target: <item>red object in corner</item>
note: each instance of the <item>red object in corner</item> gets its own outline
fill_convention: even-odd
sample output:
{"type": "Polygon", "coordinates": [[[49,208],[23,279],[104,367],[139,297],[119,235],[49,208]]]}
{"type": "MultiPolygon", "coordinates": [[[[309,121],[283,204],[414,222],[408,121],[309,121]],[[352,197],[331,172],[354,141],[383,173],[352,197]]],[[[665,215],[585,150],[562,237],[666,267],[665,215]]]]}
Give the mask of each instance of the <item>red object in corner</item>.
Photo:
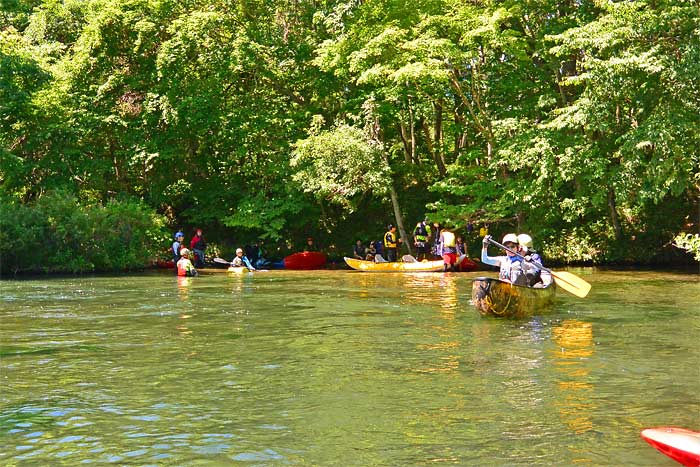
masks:
{"type": "Polygon", "coordinates": [[[700,467],[700,432],[693,431],[681,428],[669,427],[648,428],[641,432],[642,438],[659,451],[683,465],[687,467],[700,467]]]}
{"type": "Polygon", "coordinates": [[[299,252],[285,257],[283,261],[285,269],[298,270],[308,270],[317,269],[324,265],[327,259],[325,254],[318,252],[299,252]]]}

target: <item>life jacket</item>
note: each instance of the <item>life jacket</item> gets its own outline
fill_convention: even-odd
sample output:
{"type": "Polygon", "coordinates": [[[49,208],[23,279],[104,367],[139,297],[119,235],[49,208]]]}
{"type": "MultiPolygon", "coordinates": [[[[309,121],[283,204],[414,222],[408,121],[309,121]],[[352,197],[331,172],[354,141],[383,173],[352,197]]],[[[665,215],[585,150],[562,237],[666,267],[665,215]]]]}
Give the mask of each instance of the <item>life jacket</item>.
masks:
{"type": "Polygon", "coordinates": [[[194,268],[190,260],[186,258],[181,258],[177,263],[177,276],[191,276],[194,268]]]}
{"type": "Polygon", "coordinates": [[[414,233],[415,240],[418,242],[427,242],[428,240],[429,233],[425,225],[421,224],[415,228],[414,233]]]}
{"type": "Polygon", "coordinates": [[[443,242],[443,246],[448,247],[454,247],[456,246],[455,237],[454,233],[448,231],[444,231],[442,232],[443,242]]]}
{"type": "Polygon", "coordinates": [[[384,240],[384,244],[385,248],[395,248],[397,247],[396,240],[394,237],[394,233],[390,232],[392,231],[388,231],[385,233],[384,240]]]}
{"type": "Polygon", "coordinates": [[[505,280],[517,285],[527,285],[527,280],[523,270],[523,263],[519,258],[515,257],[503,256],[499,264],[500,271],[499,272],[499,277],[501,280],[505,280]]]}

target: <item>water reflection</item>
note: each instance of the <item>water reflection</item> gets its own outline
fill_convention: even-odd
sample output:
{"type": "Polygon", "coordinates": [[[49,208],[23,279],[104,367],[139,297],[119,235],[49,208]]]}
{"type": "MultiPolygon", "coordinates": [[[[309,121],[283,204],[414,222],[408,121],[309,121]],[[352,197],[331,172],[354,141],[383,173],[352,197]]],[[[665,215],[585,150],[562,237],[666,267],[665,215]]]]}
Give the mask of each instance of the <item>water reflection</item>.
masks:
{"type": "Polygon", "coordinates": [[[574,432],[578,434],[594,429],[590,413],[596,408],[592,400],[594,389],[589,377],[590,370],[587,365],[588,361],[593,355],[593,329],[591,323],[574,319],[564,321],[552,329],[552,339],[559,347],[551,352],[555,369],[562,377],[558,382],[558,389],[562,394],[557,403],[561,419],[574,432]]]}
{"type": "Polygon", "coordinates": [[[440,320],[430,323],[425,331],[430,342],[418,344],[417,349],[426,356],[427,360],[413,370],[419,373],[452,373],[458,371],[463,355],[460,348],[463,334],[463,330],[457,320],[458,288],[454,275],[438,273],[404,274],[405,287],[407,291],[405,305],[439,305],[438,311],[440,320]]]}
{"type": "Polygon", "coordinates": [[[638,438],[638,425],[669,423],[691,425],[697,420],[697,281],[649,283],[628,303],[628,290],[640,288],[625,275],[603,277],[587,301],[562,298],[554,312],[526,321],[481,318],[468,304],[470,274],[366,274],[341,271],[273,272],[237,277],[214,275],[173,281],[174,275],[138,275],[115,278],[41,279],[51,286],[32,281],[0,282],[0,370],[4,382],[0,394],[0,465],[206,465],[215,466],[242,463],[273,466],[346,464],[373,466],[445,464],[464,465],[655,465],[660,458],[638,438]]]}
{"type": "Polygon", "coordinates": [[[178,297],[183,301],[189,300],[190,287],[192,284],[192,277],[177,276],[178,297]]]}
{"type": "Polygon", "coordinates": [[[428,304],[433,305],[437,299],[440,303],[442,310],[450,312],[452,316],[457,306],[458,300],[458,294],[455,276],[451,274],[435,273],[414,273],[401,275],[406,289],[406,303],[428,304]]]}

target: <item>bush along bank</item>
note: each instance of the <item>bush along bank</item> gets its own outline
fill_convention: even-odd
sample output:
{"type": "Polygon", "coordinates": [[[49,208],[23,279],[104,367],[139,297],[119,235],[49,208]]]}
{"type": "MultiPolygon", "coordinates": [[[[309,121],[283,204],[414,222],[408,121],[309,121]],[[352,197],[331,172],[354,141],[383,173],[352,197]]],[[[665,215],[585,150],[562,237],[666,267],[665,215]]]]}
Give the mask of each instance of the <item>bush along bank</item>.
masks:
{"type": "Polygon", "coordinates": [[[63,273],[114,272],[141,269],[162,249],[167,234],[164,228],[165,219],[139,200],[131,199],[109,201],[105,204],[79,201],[74,195],[58,192],[42,195],[36,202],[25,204],[5,199],[0,208],[0,270],[2,274],[33,273],[63,273]]]}

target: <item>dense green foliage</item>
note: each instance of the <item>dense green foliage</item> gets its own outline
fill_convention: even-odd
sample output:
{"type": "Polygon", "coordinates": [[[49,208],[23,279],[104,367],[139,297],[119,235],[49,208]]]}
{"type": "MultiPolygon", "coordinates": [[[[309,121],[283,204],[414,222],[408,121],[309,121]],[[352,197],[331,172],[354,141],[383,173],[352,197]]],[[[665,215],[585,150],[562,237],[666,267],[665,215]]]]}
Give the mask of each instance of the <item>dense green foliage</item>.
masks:
{"type": "Polygon", "coordinates": [[[164,219],[138,201],[121,201],[113,200],[104,205],[79,203],[74,196],[63,193],[48,193],[33,203],[25,204],[6,200],[0,209],[0,254],[3,273],[39,272],[121,271],[141,268],[163,248],[163,241],[169,237],[164,231],[164,219]]]}
{"type": "MultiPolygon", "coordinates": [[[[523,0],[460,2],[450,0],[278,1],[16,0],[2,3],[0,15],[0,178],[2,195],[21,203],[39,202],[51,189],[73,194],[85,206],[131,196],[166,216],[170,228],[204,226],[211,240],[240,244],[260,238],[293,246],[312,234],[321,245],[348,254],[354,239],[380,238],[387,223],[396,223],[404,237],[423,215],[463,228],[467,222],[490,223],[492,234],[527,230],[545,253],[562,261],[611,262],[669,260],[675,250],[668,246],[679,231],[698,231],[700,180],[700,13],[695,2],[684,0],[639,0],[631,2],[523,0]]],[[[25,268],[5,252],[2,259],[9,269],[25,268]]]]}
{"type": "Polygon", "coordinates": [[[674,240],[675,245],[678,247],[688,251],[688,252],[692,253],[696,261],[700,261],[700,234],[688,234],[680,233],[674,240]]]}

